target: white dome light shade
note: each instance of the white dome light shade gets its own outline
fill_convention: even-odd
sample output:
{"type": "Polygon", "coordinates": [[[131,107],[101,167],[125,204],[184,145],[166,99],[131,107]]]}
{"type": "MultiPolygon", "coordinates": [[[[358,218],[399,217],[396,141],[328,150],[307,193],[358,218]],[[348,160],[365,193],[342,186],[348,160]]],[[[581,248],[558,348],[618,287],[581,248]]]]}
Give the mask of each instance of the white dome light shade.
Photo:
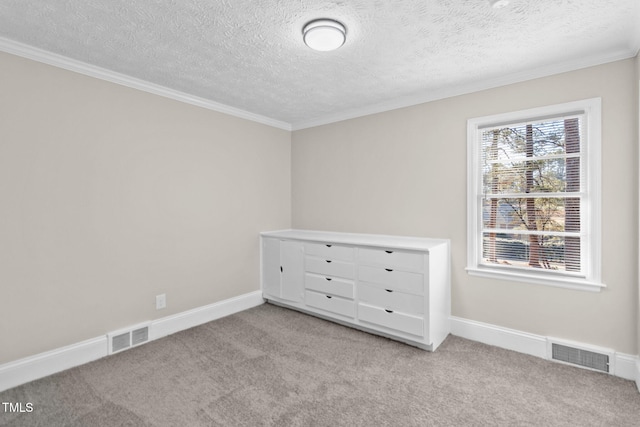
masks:
{"type": "Polygon", "coordinates": [[[489,1],[491,5],[494,9],[499,9],[505,7],[509,4],[509,0],[489,0],[489,1]]]}
{"type": "Polygon", "coordinates": [[[337,49],[343,45],[346,39],[346,29],[344,25],[336,21],[328,19],[319,19],[307,23],[303,29],[303,39],[306,45],[315,50],[320,51],[329,51],[337,49]]]}

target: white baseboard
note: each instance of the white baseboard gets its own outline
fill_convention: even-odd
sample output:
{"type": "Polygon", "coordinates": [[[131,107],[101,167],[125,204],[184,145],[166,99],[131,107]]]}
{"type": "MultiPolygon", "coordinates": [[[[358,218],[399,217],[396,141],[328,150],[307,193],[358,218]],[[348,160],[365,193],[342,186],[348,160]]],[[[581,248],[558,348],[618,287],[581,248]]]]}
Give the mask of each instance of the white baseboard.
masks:
{"type": "MultiPolygon", "coordinates": [[[[105,335],[4,364],[0,366],[0,392],[55,373],[105,357],[108,353],[108,341],[105,335]]],[[[549,360],[547,353],[547,337],[451,316],[451,334],[472,340],[549,360]]],[[[255,291],[250,293],[153,321],[150,328],[150,341],[260,305],[264,302],[261,291],[255,291]]],[[[640,357],[616,352],[612,364],[614,371],[610,374],[626,379],[635,381],[640,392],[640,357]]]]}
{"type": "Polygon", "coordinates": [[[31,381],[101,358],[107,355],[107,335],[95,338],[70,345],[4,364],[0,366],[0,392],[31,381]]]}
{"type": "Polygon", "coordinates": [[[639,356],[625,354],[617,352],[614,354],[615,362],[615,372],[613,372],[613,375],[626,379],[638,382],[640,378],[638,375],[636,367],[640,360],[639,356]]]}
{"type": "Polygon", "coordinates": [[[451,316],[451,334],[475,341],[542,358],[546,358],[547,350],[546,351],[547,340],[545,337],[515,330],[484,323],[451,316]]]}
{"type": "Polygon", "coordinates": [[[150,340],[154,340],[196,326],[263,304],[262,291],[255,291],[249,293],[180,313],[153,321],[150,328],[150,340]]]}
{"type": "MultiPolygon", "coordinates": [[[[0,392],[55,373],[99,359],[108,355],[108,342],[107,335],[91,339],[0,365],[0,392]]],[[[264,303],[261,291],[256,291],[156,320],[151,322],[149,341],[153,340],[254,307],[264,303]]]]}
{"type": "MultiPolygon", "coordinates": [[[[550,360],[547,349],[548,337],[528,333],[498,326],[451,316],[451,334],[490,345],[550,360]]],[[[636,381],[640,392],[640,357],[617,352],[613,352],[612,370],[610,374],[626,379],[636,381]]]]}

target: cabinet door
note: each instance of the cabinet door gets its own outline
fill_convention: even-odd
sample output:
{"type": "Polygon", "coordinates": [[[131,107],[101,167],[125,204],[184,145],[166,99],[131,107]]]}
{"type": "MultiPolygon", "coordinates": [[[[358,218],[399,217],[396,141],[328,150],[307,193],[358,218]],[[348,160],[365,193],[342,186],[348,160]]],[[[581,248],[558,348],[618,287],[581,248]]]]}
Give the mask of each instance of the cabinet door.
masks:
{"type": "Polygon", "coordinates": [[[280,240],[273,238],[263,238],[262,245],[262,286],[263,294],[267,296],[280,297],[281,273],[280,250],[280,240]]]}
{"type": "Polygon", "coordinates": [[[303,243],[294,241],[280,241],[280,257],[282,270],[281,279],[281,298],[297,302],[303,301],[304,295],[304,258],[303,243]]]}

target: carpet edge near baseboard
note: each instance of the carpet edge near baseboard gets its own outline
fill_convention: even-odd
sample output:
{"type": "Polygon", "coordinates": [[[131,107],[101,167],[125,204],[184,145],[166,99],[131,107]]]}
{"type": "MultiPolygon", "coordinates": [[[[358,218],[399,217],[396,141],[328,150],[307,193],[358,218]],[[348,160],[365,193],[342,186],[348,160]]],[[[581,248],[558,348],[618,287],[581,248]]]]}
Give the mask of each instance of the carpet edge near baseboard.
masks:
{"type": "MultiPolygon", "coordinates": [[[[100,336],[23,358],[0,365],[0,392],[13,388],[50,375],[97,360],[108,355],[108,340],[106,335],[100,336]]],[[[262,292],[258,290],[173,315],[161,318],[150,322],[149,342],[169,335],[184,330],[240,312],[263,304],[262,292]]]]}

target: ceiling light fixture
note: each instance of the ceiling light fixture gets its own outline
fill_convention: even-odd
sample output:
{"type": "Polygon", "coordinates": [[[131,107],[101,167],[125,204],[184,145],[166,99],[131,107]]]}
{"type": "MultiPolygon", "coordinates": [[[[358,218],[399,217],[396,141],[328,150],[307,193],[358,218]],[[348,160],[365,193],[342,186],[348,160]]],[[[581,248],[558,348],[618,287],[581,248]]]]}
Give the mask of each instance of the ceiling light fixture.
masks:
{"type": "Polygon", "coordinates": [[[508,5],[509,4],[509,0],[489,0],[490,5],[495,9],[499,9],[504,7],[508,5]]]}
{"type": "Polygon", "coordinates": [[[329,19],[319,19],[310,22],[305,25],[303,29],[303,39],[306,45],[315,50],[320,51],[331,51],[339,48],[346,42],[346,29],[344,25],[337,21],[329,19]]]}

